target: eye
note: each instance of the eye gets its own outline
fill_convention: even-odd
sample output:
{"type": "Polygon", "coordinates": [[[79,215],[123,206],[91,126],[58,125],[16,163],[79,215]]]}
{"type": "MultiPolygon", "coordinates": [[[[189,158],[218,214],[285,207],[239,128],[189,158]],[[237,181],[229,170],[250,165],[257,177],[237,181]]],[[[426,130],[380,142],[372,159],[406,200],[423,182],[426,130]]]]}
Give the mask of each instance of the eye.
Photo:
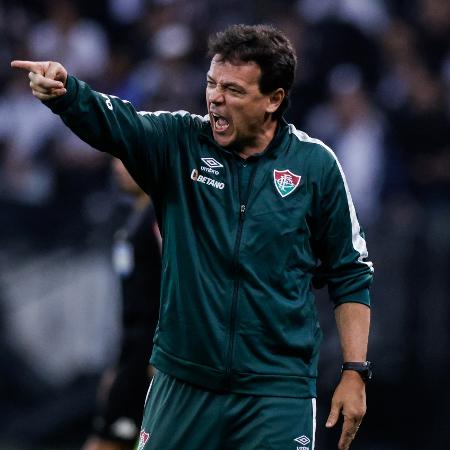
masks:
{"type": "Polygon", "coordinates": [[[207,86],[209,87],[213,87],[217,84],[216,83],[210,80],[207,80],[207,86]]]}
{"type": "Polygon", "coordinates": [[[235,87],[231,86],[229,86],[228,89],[232,94],[241,95],[244,93],[239,89],[235,87]]]}

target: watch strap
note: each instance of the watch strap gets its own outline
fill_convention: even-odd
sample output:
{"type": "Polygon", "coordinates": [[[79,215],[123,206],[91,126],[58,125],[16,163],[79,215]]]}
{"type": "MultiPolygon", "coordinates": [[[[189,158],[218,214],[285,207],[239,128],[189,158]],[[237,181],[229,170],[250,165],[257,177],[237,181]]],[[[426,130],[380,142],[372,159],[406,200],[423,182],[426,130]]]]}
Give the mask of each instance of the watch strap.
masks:
{"type": "Polygon", "coordinates": [[[363,362],[344,362],[342,365],[341,373],[345,370],[352,370],[358,372],[362,378],[364,382],[368,382],[372,377],[372,363],[369,361],[365,361],[363,362]]]}

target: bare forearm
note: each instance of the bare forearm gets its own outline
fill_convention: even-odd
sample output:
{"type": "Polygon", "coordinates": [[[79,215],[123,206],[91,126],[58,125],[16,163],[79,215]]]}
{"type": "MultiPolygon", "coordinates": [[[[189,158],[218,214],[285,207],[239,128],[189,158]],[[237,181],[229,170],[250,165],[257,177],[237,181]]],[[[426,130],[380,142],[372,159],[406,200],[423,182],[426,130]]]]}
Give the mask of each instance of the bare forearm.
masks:
{"type": "MultiPolygon", "coordinates": [[[[333,395],[330,413],[326,423],[326,427],[332,427],[337,423],[340,413],[344,417],[342,430],[338,445],[339,450],[348,450],[357,432],[366,411],[366,401],[365,384],[360,374],[352,370],[345,370],[342,375],[341,379],[333,395]]],[[[343,358],[343,362],[362,362],[366,360],[370,322],[370,310],[366,305],[358,303],[345,303],[338,306],[335,311],[336,321],[341,344],[343,358]]]]}
{"type": "Polygon", "coordinates": [[[338,306],[335,311],[335,316],[341,345],[343,360],[344,362],[355,361],[365,361],[367,357],[368,340],[370,324],[370,308],[363,304],[357,303],[345,303],[338,306]]]}

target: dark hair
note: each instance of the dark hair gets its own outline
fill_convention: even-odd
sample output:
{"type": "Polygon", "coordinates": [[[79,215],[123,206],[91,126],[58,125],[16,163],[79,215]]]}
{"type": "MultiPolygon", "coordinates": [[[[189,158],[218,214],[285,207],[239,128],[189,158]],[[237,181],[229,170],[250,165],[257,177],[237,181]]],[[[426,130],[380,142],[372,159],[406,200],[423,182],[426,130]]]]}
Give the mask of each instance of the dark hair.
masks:
{"type": "Polygon", "coordinates": [[[289,104],[288,95],[294,80],[297,59],[292,45],[288,38],[279,30],[270,25],[255,25],[253,26],[240,24],[231,26],[225,30],[210,37],[208,45],[208,56],[212,57],[217,54],[221,60],[231,62],[235,61],[254,62],[258,64],[261,70],[259,85],[260,90],[263,94],[267,94],[279,88],[283,88],[286,95],[278,109],[273,115],[278,119],[287,108],[289,104]]]}

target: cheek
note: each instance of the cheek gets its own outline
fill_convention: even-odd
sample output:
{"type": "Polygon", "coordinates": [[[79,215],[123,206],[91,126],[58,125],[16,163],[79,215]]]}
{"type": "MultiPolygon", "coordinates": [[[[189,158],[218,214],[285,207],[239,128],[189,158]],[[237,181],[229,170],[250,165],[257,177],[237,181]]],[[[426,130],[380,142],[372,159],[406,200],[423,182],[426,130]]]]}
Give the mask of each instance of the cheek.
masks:
{"type": "Polygon", "coordinates": [[[242,127],[246,129],[261,125],[264,120],[264,111],[259,107],[255,105],[252,105],[242,110],[237,113],[237,117],[239,117],[239,123],[242,127]]]}

